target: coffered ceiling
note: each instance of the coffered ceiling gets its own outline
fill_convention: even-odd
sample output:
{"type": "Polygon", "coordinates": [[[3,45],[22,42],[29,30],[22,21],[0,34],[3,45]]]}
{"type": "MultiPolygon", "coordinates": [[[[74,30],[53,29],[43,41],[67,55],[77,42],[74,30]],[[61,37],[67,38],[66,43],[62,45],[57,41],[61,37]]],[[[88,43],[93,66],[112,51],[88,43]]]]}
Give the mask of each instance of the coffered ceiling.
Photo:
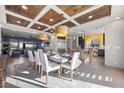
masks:
{"type": "Polygon", "coordinates": [[[69,21],[62,24],[63,25],[67,25],[65,26],[72,27],[77,25],[73,23],[74,22],[69,21]]]}
{"type": "Polygon", "coordinates": [[[24,27],[28,27],[27,26],[30,22],[26,20],[20,18],[7,14],[6,13],[7,23],[13,24],[24,27]]]}
{"type": "Polygon", "coordinates": [[[65,19],[63,16],[63,14],[58,13],[52,9],[50,9],[44,16],[39,19],[40,22],[43,23],[47,24],[51,26],[65,19]]]}
{"type": "Polygon", "coordinates": [[[47,28],[46,26],[37,24],[36,23],[31,26],[32,29],[41,30],[41,31],[47,28]]]}
{"type": "Polygon", "coordinates": [[[58,5],[58,7],[64,11],[66,13],[71,16],[72,16],[78,13],[87,9],[91,7],[93,5],[58,5]]]}
{"type": "Polygon", "coordinates": [[[86,14],[82,15],[75,19],[78,23],[82,24],[90,21],[98,19],[103,17],[108,16],[111,14],[111,6],[105,6],[101,7],[97,9],[86,14]]]}
{"type": "Polygon", "coordinates": [[[52,33],[54,33],[54,28],[57,26],[61,25],[65,25],[71,28],[72,27],[79,26],[85,23],[102,18],[111,15],[111,6],[109,5],[74,5],[39,5],[5,5],[5,9],[6,21],[7,25],[8,23],[14,25],[15,27],[17,26],[24,27],[22,28],[38,31],[52,33]],[[89,18],[90,17],[92,18],[89,18]]]}
{"type": "Polygon", "coordinates": [[[7,5],[6,4],[5,9],[10,11],[21,15],[32,19],[35,17],[36,17],[36,15],[45,7],[42,5],[28,5],[25,7],[26,6],[16,5],[7,5]]]}
{"type": "Polygon", "coordinates": [[[54,33],[55,31],[55,29],[50,29],[45,32],[54,33]]]}

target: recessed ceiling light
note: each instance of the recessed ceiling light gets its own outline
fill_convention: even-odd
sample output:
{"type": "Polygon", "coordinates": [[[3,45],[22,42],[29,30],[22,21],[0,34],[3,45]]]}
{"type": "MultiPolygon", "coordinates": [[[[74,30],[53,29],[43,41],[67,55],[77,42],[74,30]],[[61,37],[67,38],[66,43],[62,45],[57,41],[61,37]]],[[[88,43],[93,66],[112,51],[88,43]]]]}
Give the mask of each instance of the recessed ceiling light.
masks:
{"type": "Polygon", "coordinates": [[[119,17],[114,18],[117,20],[121,18],[119,17]]]}
{"type": "Polygon", "coordinates": [[[20,24],[22,22],[20,21],[15,21],[20,24]]]}
{"type": "Polygon", "coordinates": [[[88,16],[89,20],[90,19],[94,16],[88,16]]]}
{"type": "Polygon", "coordinates": [[[52,23],[53,19],[52,18],[49,19],[52,23]]]}
{"type": "Polygon", "coordinates": [[[42,27],[37,27],[39,29],[42,27]]]}
{"type": "Polygon", "coordinates": [[[53,30],[50,31],[53,32],[53,30]]]}
{"type": "Polygon", "coordinates": [[[26,5],[22,5],[22,8],[26,10],[28,9],[26,5]]]}

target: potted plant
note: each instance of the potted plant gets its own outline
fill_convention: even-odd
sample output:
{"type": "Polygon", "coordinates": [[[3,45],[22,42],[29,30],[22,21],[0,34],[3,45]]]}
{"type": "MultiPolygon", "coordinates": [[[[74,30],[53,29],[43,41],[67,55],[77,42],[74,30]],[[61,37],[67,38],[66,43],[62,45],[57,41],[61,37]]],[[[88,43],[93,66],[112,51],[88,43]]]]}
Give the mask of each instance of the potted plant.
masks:
{"type": "Polygon", "coordinates": [[[1,42],[3,45],[2,51],[3,55],[8,55],[11,49],[10,48],[10,43],[8,42],[1,41],[3,42],[1,42]]]}

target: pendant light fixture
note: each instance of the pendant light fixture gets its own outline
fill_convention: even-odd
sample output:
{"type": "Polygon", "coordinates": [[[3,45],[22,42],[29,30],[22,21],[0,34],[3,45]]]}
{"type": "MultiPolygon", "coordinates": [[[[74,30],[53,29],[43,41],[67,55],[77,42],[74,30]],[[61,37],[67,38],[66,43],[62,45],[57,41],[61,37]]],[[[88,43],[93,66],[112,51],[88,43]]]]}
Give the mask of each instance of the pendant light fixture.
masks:
{"type": "Polygon", "coordinates": [[[69,33],[69,28],[67,26],[63,25],[56,27],[56,36],[61,37],[66,37],[69,33]]]}
{"type": "Polygon", "coordinates": [[[39,39],[42,40],[48,40],[48,38],[47,34],[43,33],[42,32],[39,36],[39,39]]]}

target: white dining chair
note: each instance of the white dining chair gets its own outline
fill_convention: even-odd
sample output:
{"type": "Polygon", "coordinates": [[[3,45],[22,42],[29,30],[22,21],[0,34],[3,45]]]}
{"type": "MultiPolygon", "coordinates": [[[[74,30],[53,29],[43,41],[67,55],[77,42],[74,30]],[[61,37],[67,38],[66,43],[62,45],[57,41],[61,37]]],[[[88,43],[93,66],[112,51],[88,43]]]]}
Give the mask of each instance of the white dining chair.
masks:
{"type": "MultiPolygon", "coordinates": [[[[28,52],[29,62],[31,62],[31,63],[32,66],[35,61],[33,54],[31,50],[26,51],[28,52]]],[[[29,65],[30,65],[30,64],[29,64],[29,65]]]]}
{"type": "Polygon", "coordinates": [[[43,49],[37,49],[38,52],[43,51],[43,49]]]}
{"type": "Polygon", "coordinates": [[[71,73],[71,81],[73,78],[74,70],[76,70],[77,72],[78,68],[82,62],[79,58],[80,54],[80,52],[74,52],[72,59],[70,62],[67,62],[63,64],[61,64],[61,69],[64,68],[69,69],[71,73]]]}
{"type": "Polygon", "coordinates": [[[41,51],[40,52],[40,58],[42,58],[42,68],[41,72],[42,70],[41,74],[41,78],[43,74],[43,71],[46,72],[46,85],[48,83],[48,79],[49,73],[50,72],[58,70],[59,77],[60,75],[60,65],[57,64],[53,62],[50,62],[47,57],[47,54],[41,51]]]}
{"type": "Polygon", "coordinates": [[[37,69],[37,66],[39,70],[38,70],[40,74],[41,68],[41,64],[42,66],[40,56],[39,57],[39,52],[38,51],[34,51],[35,58],[36,64],[35,68],[37,69]]]}

